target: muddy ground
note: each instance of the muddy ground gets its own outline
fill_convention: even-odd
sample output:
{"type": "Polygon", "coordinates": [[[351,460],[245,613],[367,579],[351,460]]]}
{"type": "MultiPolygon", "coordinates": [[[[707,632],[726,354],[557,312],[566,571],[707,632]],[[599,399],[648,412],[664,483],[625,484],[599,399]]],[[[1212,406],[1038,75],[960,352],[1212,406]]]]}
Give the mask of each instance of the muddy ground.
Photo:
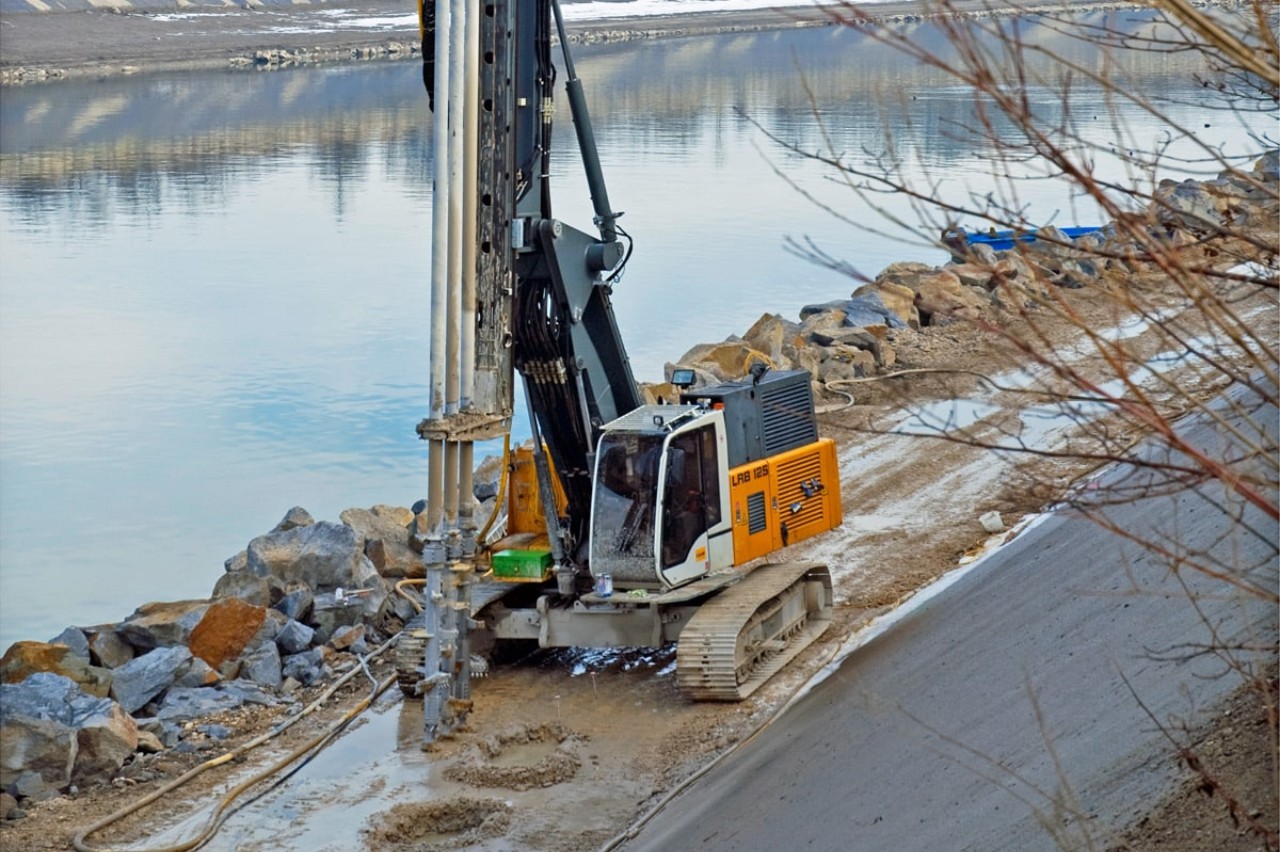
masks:
{"type": "MultiPolygon", "coordinates": [[[[674,648],[617,652],[541,651],[498,666],[475,686],[469,725],[457,737],[421,751],[421,708],[392,689],[323,757],[231,818],[207,849],[467,849],[584,852],[605,846],[683,780],[764,723],[826,663],[849,635],[964,559],[1015,534],[988,535],[977,520],[985,511],[999,511],[1008,527],[1055,502],[1097,463],[1021,455],[1002,456],[965,444],[885,433],[932,412],[955,421],[966,419],[965,399],[992,405],[972,428],[1014,434],[1030,402],[1024,395],[986,392],[972,374],[919,373],[850,387],[854,403],[832,395],[820,429],[839,441],[845,518],[842,529],[782,552],[783,559],[826,561],[834,577],[837,615],[829,632],[750,699],[736,705],[690,703],[678,693],[674,676],[674,648]]],[[[185,755],[168,752],[137,759],[117,785],[47,801],[0,829],[0,845],[7,849],[66,849],[78,829],[158,789],[190,768],[271,728],[287,711],[257,707],[218,719],[236,732],[231,739],[185,755]]],[[[296,746],[370,692],[370,681],[360,676],[322,711],[243,760],[210,771],[151,807],[91,839],[152,847],[193,835],[225,789],[296,746]]],[[[1188,771],[1186,783],[1129,827],[1096,826],[1099,848],[1122,850],[1260,849],[1264,845],[1231,817],[1220,796],[1206,797],[1188,771]]],[[[1264,824],[1276,825],[1273,727],[1260,715],[1258,696],[1245,693],[1193,733],[1205,759],[1264,824]]],[[[1027,370],[993,331],[959,324],[892,333],[901,369],[962,368],[1015,380],[1027,370]]],[[[1094,292],[1061,293],[1095,327],[1125,338],[1139,360],[1153,357],[1159,347],[1147,326],[1114,316],[1094,292]]],[[[1268,340],[1280,335],[1273,297],[1252,306],[1268,340]]],[[[1076,328],[1048,321],[1051,340],[1065,352],[1079,339],[1076,328]]],[[[1189,370],[1180,377],[1183,387],[1196,387],[1197,375],[1189,370]]],[[[1093,371],[1089,354],[1081,349],[1077,366],[1093,371]]],[[[372,675],[382,678],[389,665],[376,662],[372,675]]],[[[1177,760],[1171,747],[1160,759],[1177,760]]]]}

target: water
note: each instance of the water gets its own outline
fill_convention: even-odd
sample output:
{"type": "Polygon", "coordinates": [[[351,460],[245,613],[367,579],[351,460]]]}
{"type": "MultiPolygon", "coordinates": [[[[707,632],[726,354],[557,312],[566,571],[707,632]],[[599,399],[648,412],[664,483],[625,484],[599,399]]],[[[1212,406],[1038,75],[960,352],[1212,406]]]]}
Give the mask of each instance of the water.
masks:
{"type": "MultiPolygon", "coordinates": [[[[254,74],[179,74],[5,90],[0,118],[0,647],[21,638],[47,639],[67,625],[117,621],[143,601],[206,596],[230,556],[296,504],[327,520],[349,506],[409,505],[425,491],[425,453],[412,428],[424,414],[431,190],[430,122],[415,63],[254,74]]],[[[958,191],[986,192],[992,180],[982,150],[950,131],[972,111],[972,97],[937,74],[847,31],[824,28],[580,48],[577,68],[587,84],[611,197],[637,248],[614,302],[638,379],[651,380],[692,345],[743,332],[766,310],[794,318],[803,304],[846,297],[854,283],[786,251],[784,238],[810,239],[870,275],[897,259],[944,260],[922,240],[885,225],[870,204],[912,218],[901,196],[854,199],[817,164],[768,141],[766,130],[811,152],[823,145],[814,110],[837,148],[865,166],[893,130],[913,177],[942,173],[958,191]],[[860,227],[838,222],[798,190],[845,211],[860,227]]],[[[554,196],[560,218],[589,228],[591,209],[566,114],[557,123],[554,196]]],[[[1032,221],[1096,225],[1096,215],[1049,181],[1022,188],[1032,221]]],[[[1131,72],[1157,92],[1191,92],[1188,56],[1135,60],[1131,72]]],[[[1247,147],[1247,133],[1215,113],[1205,141],[1247,147]]],[[[1160,132],[1132,115],[1135,145],[1160,132]]],[[[1200,110],[1171,106],[1175,118],[1198,127],[1200,110]]]]}

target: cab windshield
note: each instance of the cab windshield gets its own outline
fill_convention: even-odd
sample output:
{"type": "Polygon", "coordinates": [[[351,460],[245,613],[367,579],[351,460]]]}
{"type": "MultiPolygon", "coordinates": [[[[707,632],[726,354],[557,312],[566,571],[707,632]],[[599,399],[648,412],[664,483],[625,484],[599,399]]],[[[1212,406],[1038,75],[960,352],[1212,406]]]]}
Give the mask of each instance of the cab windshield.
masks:
{"type": "Polygon", "coordinates": [[[615,581],[655,582],[654,519],[657,511],[658,477],[664,436],[617,432],[604,435],[598,447],[598,466],[592,518],[591,551],[593,573],[611,573],[615,581]]]}

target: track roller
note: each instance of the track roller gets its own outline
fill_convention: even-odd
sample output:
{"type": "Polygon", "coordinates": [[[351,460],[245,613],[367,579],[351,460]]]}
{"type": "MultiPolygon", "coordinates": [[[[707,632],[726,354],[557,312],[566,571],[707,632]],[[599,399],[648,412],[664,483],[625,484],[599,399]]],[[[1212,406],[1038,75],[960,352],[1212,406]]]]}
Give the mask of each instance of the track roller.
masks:
{"type": "Polygon", "coordinates": [[[677,685],[686,696],[695,700],[736,701],[746,698],[824,632],[832,618],[832,583],[828,569],[824,565],[780,563],[760,566],[739,582],[705,602],[680,633],[677,648],[677,685]]]}

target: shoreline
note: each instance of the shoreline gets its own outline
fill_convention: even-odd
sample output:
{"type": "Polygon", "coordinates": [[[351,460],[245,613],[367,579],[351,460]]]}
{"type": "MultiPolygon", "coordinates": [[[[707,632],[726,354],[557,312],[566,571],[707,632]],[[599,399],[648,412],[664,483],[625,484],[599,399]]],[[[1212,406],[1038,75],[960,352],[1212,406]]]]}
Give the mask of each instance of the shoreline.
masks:
{"type": "MultiPolygon", "coordinates": [[[[252,11],[238,8],[193,11],[177,17],[146,11],[95,10],[91,11],[5,14],[0,20],[4,48],[0,55],[0,87],[6,86],[202,70],[271,71],[285,68],[415,59],[421,54],[415,27],[375,30],[290,31],[317,19],[318,7],[252,11]]],[[[668,16],[616,18],[568,23],[570,43],[593,44],[833,26],[840,7],[799,6],[773,10],[694,12],[668,16]]],[[[988,0],[955,0],[952,7],[966,16],[1067,13],[1146,8],[1130,2],[1081,2],[1077,0],[1032,0],[1026,3],[991,4],[988,0]]],[[[880,25],[917,22],[937,15],[924,15],[919,0],[877,3],[867,21],[880,25]]],[[[403,4],[388,0],[354,0],[324,7],[325,12],[380,16],[407,14],[403,4]]]]}

